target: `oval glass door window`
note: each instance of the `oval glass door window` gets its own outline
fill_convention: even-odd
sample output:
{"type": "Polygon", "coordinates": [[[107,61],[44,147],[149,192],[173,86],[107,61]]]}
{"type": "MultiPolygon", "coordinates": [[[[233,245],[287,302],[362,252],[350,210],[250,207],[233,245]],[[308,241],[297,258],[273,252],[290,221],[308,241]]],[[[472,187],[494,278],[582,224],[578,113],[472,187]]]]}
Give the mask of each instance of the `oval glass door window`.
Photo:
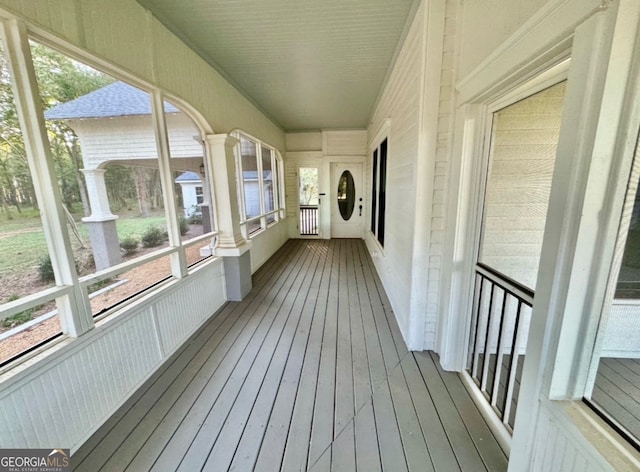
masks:
{"type": "Polygon", "coordinates": [[[356,193],[354,180],[352,174],[346,169],[342,174],[339,180],[338,187],[337,197],[339,210],[343,220],[348,221],[352,216],[355,205],[355,201],[356,193]]]}

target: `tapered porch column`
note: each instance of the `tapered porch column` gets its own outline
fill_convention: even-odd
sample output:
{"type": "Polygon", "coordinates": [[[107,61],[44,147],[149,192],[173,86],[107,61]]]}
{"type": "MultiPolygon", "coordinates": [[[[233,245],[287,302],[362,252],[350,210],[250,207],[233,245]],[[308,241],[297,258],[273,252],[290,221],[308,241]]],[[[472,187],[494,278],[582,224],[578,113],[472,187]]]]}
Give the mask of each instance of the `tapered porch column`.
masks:
{"type": "Polygon", "coordinates": [[[98,271],[120,263],[122,259],[116,225],[116,220],[118,216],[111,213],[107,193],[105,181],[105,169],[82,169],[85,178],[91,210],[91,215],[81,220],[87,224],[96,267],[98,271]]]}
{"type": "Polygon", "coordinates": [[[250,242],[243,237],[240,226],[240,215],[237,196],[237,183],[235,154],[234,150],[239,141],[235,138],[227,134],[206,135],[205,141],[212,171],[214,201],[217,220],[218,244],[215,250],[215,254],[223,257],[225,273],[227,300],[240,301],[248,294],[252,287],[251,278],[250,242]]]}

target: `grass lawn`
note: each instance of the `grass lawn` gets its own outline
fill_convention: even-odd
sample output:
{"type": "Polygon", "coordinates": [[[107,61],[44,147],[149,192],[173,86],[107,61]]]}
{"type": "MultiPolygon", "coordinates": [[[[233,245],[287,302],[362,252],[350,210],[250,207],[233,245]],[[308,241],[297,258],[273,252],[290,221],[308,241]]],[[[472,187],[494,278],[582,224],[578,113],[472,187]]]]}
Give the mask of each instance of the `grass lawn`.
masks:
{"type": "MultiPolygon", "coordinates": [[[[38,263],[38,259],[48,253],[41,222],[37,211],[28,209],[21,214],[15,214],[13,219],[6,219],[4,215],[0,216],[0,277],[8,273],[23,270],[34,270],[38,263]]],[[[120,240],[130,236],[139,239],[149,226],[158,226],[165,227],[166,219],[163,214],[143,218],[133,215],[121,216],[116,222],[118,233],[120,240]]],[[[76,218],[79,233],[86,247],[90,245],[87,226],[76,218]]],[[[79,247],[76,237],[69,231],[71,242],[74,248],[79,247]]]]}

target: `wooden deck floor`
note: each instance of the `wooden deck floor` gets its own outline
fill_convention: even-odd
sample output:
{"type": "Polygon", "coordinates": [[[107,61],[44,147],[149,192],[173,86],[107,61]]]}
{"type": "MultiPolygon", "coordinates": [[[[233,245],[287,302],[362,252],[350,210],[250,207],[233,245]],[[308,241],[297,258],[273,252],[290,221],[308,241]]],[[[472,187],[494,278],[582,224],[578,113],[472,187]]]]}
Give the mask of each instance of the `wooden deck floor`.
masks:
{"type": "Polygon", "coordinates": [[[596,403],[632,434],[635,438],[640,438],[640,359],[610,358],[601,358],[592,395],[592,401],[596,403]]]}
{"type": "Polygon", "coordinates": [[[457,375],[441,371],[435,353],[408,353],[362,240],[290,240],[254,277],[254,288],[243,302],[229,303],[168,361],[71,459],[75,470],[85,471],[198,470],[321,471],[329,470],[496,471],[506,470],[507,460],[457,375]]]}

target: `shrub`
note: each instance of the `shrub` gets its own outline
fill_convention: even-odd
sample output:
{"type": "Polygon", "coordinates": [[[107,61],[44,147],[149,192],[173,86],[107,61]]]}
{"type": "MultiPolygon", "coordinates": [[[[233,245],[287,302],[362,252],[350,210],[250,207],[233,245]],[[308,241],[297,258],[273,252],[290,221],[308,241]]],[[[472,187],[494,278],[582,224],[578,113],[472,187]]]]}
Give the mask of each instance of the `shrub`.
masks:
{"type": "MultiPolygon", "coordinates": [[[[15,314],[0,321],[0,327],[5,328],[11,328],[29,321],[33,318],[33,314],[36,308],[31,308],[21,312],[15,314]]],[[[13,294],[7,298],[7,302],[18,300],[20,298],[17,294],[13,294]]]]}
{"type": "Polygon", "coordinates": [[[189,231],[189,225],[187,220],[184,216],[180,216],[178,221],[179,225],[180,235],[183,236],[189,231]]]}
{"type": "Polygon", "coordinates": [[[156,247],[163,243],[166,238],[166,231],[156,226],[149,226],[142,236],[141,240],[142,244],[145,248],[156,247]]]}
{"type": "Polygon", "coordinates": [[[132,254],[133,253],[137,250],[139,243],[139,242],[135,237],[131,236],[127,236],[120,241],[120,246],[124,251],[126,255],[132,254]]]}
{"type": "Polygon", "coordinates": [[[38,261],[38,273],[41,280],[45,282],[55,281],[55,274],[52,265],[51,259],[49,254],[40,257],[38,261]]]}
{"type": "Polygon", "coordinates": [[[3,319],[0,323],[1,328],[12,328],[19,325],[24,323],[33,319],[34,308],[31,308],[24,311],[8,317],[3,319]]]}
{"type": "Polygon", "coordinates": [[[92,293],[97,291],[112,284],[115,280],[115,278],[108,278],[101,281],[95,283],[87,287],[88,291],[88,293],[92,293]]]}
{"type": "Polygon", "coordinates": [[[202,214],[200,213],[194,213],[187,220],[189,224],[195,225],[202,224],[202,214]]]}

